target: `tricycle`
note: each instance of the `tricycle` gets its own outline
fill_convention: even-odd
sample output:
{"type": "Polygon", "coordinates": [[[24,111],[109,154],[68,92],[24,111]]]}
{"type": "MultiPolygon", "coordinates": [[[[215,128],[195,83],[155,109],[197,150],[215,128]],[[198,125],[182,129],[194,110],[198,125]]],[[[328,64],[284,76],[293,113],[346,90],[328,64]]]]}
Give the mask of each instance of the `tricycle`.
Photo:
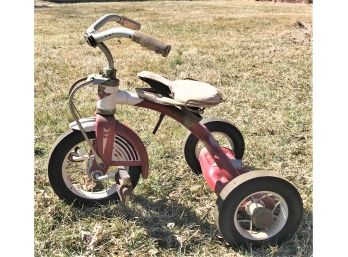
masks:
{"type": "Polygon", "coordinates": [[[127,202],[140,178],[146,179],[149,175],[149,163],[146,149],[141,139],[132,129],[116,119],[114,115],[117,105],[128,105],[150,109],[161,113],[153,132],[155,134],[165,116],[170,117],[184,126],[189,131],[184,141],[184,154],[186,162],[196,174],[201,174],[211,189],[217,196],[215,211],[216,224],[224,240],[231,245],[251,245],[275,244],[280,243],[296,232],[301,222],[303,211],[303,205],[299,192],[289,181],[274,172],[263,170],[252,170],[244,167],[241,160],[245,149],[243,136],[237,127],[224,119],[203,119],[202,114],[205,109],[222,103],[225,99],[221,91],[208,83],[191,79],[170,80],[156,73],[143,71],[136,75],[149,86],[137,89],[133,92],[120,89],[113,57],[104,41],[116,38],[128,38],[146,48],[166,57],[172,49],[170,45],[139,31],[141,26],[138,22],[117,14],[107,14],[96,21],[86,30],[85,39],[89,46],[99,48],[105,56],[108,66],[100,74],[92,74],[75,82],[69,90],[69,107],[74,120],[69,125],[69,129],[57,139],[50,155],[48,166],[49,181],[55,193],[68,204],[90,206],[121,202],[127,202]],[[74,97],[77,91],[89,85],[97,86],[96,114],[92,117],[82,118],[74,102],[74,97]],[[97,31],[108,22],[116,22],[123,26],[112,28],[101,32],[97,31]]]}

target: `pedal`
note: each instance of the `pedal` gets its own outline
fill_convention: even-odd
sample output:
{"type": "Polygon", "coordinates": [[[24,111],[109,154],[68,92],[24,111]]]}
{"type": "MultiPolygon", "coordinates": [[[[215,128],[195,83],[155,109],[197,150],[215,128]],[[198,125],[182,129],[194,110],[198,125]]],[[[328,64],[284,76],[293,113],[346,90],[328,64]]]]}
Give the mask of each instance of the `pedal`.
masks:
{"type": "Polygon", "coordinates": [[[116,172],[115,177],[116,183],[124,186],[132,186],[131,181],[130,175],[129,174],[127,170],[123,169],[119,169],[117,173],[116,172]]]}
{"type": "Polygon", "coordinates": [[[130,176],[127,170],[119,169],[115,176],[116,186],[116,188],[117,192],[122,203],[123,202],[127,202],[132,194],[133,189],[130,176]]]}

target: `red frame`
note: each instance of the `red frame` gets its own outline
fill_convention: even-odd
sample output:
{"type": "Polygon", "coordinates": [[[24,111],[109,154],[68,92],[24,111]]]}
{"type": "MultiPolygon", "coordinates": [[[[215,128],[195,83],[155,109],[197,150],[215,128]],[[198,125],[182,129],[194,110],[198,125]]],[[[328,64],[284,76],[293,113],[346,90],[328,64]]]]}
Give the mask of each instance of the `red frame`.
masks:
{"type": "MultiPolygon", "coordinates": [[[[103,171],[106,172],[109,166],[114,165],[142,166],[142,178],[148,178],[148,160],[145,148],[140,138],[132,130],[115,119],[113,115],[108,116],[99,114],[97,114],[96,123],[96,151],[103,161],[105,166],[103,171]],[[129,139],[131,144],[135,147],[141,156],[141,161],[123,161],[111,162],[111,156],[114,140],[114,133],[124,136],[129,139]]],[[[231,161],[231,155],[222,148],[219,145],[210,132],[205,126],[198,122],[188,122],[188,120],[193,118],[188,116],[186,112],[174,106],[164,105],[149,101],[144,99],[143,101],[135,105],[135,106],[153,110],[164,114],[172,118],[183,125],[202,141],[213,160],[218,167],[213,176],[206,171],[210,167],[202,169],[205,179],[215,192],[220,192],[226,183],[242,173],[234,167],[231,161]]]]}

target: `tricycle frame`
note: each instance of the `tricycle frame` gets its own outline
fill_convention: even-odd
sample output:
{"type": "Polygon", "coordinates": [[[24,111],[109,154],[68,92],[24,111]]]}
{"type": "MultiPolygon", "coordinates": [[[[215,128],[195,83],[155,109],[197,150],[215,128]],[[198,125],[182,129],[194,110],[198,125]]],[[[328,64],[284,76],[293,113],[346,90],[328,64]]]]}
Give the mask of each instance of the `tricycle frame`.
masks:
{"type": "Polygon", "coordinates": [[[117,105],[129,105],[153,110],[170,117],[180,123],[195,135],[204,145],[221,171],[221,177],[219,181],[215,181],[216,186],[212,189],[218,194],[226,184],[242,172],[236,169],[230,159],[220,147],[218,143],[209,131],[200,121],[202,118],[200,114],[191,111],[186,108],[159,104],[139,97],[135,92],[131,92],[120,90],[117,85],[105,86],[107,79],[99,75],[91,75],[86,79],[79,80],[71,86],[69,101],[69,107],[76,122],[71,126],[78,129],[82,132],[87,142],[89,142],[95,157],[95,163],[92,168],[101,170],[105,173],[110,165],[142,166],[142,178],[148,178],[148,160],[146,150],[138,136],[129,128],[113,117],[117,105]],[[76,92],[83,87],[92,83],[98,86],[98,95],[100,99],[97,102],[97,108],[95,129],[97,136],[94,145],[90,143],[75,106],[73,102],[73,97],[76,92]],[[142,156],[141,160],[126,161],[111,161],[110,156],[113,145],[113,136],[106,137],[100,132],[99,123],[103,123],[102,127],[117,134],[127,135],[135,146],[139,147],[140,155],[142,156]],[[79,85],[80,82],[84,82],[79,85]]]}

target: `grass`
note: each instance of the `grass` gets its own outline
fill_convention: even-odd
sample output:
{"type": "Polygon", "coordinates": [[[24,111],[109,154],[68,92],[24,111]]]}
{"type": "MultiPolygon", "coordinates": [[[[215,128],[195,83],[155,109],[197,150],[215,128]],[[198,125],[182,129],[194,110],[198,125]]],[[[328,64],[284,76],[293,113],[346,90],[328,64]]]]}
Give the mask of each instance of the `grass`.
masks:
{"type": "MultiPolygon", "coordinates": [[[[34,2],[39,6],[35,10],[35,256],[312,256],[312,80],[311,6],[304,4],[284,4],[237,0],[233,1],[182,1],[178,3],[169,1],[60,4],[34,2]],[[156,55],[125,39],[106,42],[115,56],[122,88],[131,90],[145,85],[136,78],[136,73],[145,70],[163,74],[170,79],[190,77],[211,83],[224,92],[228,98],[226,102],[205,111],[204,117],[220,117],[230,120],[242,131],[246,144],[244,162],[257,168],[273,169],[294,183],[299,190],[304,201],[305,213],[303,221],[296,235],[281,246],[258,249],[230,248],[220,239],[213,217],[213,211],[216,197],[210,190],[202,178],[193,174],[185,162],[182,151],[182,142],[186,133],[185,128],[166,117],[155,137],[151,133],[159,115],[151,111],[123,106],[117,107],[117,118],[131,126],[141,137],[147,148],[150,161],[150,179],[141,181],[131,202],[125,205],[112,205],[99,208],[78,209],[64,204],[53,192],[48,182],[47,165],[50,150],[58,136],[65,131],[72,120],[67,103],[69,86],[77,79],[98,71],[105,66],[105,61],[99,52],[85,44],[83,37],[85,29],[99,17],[110,12],[118,13],[139,21],[142,25],[142,31],[172,44],[172,53],[166,58],[156,55]],[[90,246],[87,235],[93,235],[95,239],[90,246]],[[301,21],[307,28],[297,27],[296,21],[301,21]]],[[[80,94],[79,106],[84,116],[93,116],[94,109],[95,89],[91,88],[80,94]]]]}

